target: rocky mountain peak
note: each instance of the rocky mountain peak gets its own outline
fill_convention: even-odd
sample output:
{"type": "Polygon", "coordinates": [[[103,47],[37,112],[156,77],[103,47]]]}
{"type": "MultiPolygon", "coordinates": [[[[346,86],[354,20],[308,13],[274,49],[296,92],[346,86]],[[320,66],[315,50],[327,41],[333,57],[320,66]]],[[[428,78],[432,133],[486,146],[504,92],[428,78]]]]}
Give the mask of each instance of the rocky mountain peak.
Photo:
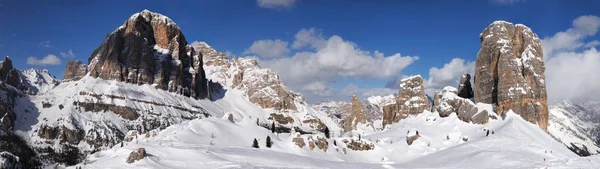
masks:
{"type": "Polygon", "coordinates": [[[11,60],[9,56],[5,56],[1,64],[0,65],[0,80],[14,87],[19,88],[21,85],[21,79],[19,75],[18,70],[14,68],[11,60]]]}
{"type": "MultiPolygon", "coordinates": [[[[208,85],[202,64],[202,57],[201,53],[195,51],[187,42],[179,27],[169,18],[161,14],[145,10],[132,15],[124,24],[108,35],[104,41],[92,54],[89,59],[89,65],[87,69],[90,76],[109,80],[114,80],[137,84],[151,84],[157,88],[197,98],[209,98],[208,85]]],[[[83,69],[80,63],[74,62],[67,65],[66,77],[76,79],[83,75],[83,69]]]]}
{"type": "Polygon", "coordinates": [[[529,122],[536,123],[544,130],[547,128],[548,116],[548,108],[547,104],[543,56],[540,39],[529,27],[521,24],[513,24],[509,22],[501,21],[496,21],[483,30],[480,35],[481,47],[476,60],[474,100],[478,102],[493,104],[497,105],[497,113],[503,116],[507,111],[511,109],[529,122]]]}
{"type": "Polygon", "coordinates": [[[353,95],[351,101],[351,113],[348,117],[347,115],[342,122],[343,127],[344,131],[349,131],[355,129],[356,129],[356,127],[359,123],[366,124],[367,120],[366,113],[365,109],[361,101],[357,96],[353,95]]]}
{"type": "Polygon", "coordinates": [[[66,69],[63,76],[64,81],[76,81],[80,79],[86,75],[88,71],[88,66],[80,61],[77,61],[69,60],[67,64],[65,69],[66,69]]]}
{"type": "Polygon", "coordinates": [[[401,79],[399,86],[399,90],[397,98],[395,104],[388,105],[383,108],[383,125],[385,128],[385,125],[395,123],[405,118],[409,115],[413,115],[421,113],[425,110],[429,110],[430,108],[429,100],[428,99],[424,92],[423,79],[420,75],[417,75],[401,79]]]}

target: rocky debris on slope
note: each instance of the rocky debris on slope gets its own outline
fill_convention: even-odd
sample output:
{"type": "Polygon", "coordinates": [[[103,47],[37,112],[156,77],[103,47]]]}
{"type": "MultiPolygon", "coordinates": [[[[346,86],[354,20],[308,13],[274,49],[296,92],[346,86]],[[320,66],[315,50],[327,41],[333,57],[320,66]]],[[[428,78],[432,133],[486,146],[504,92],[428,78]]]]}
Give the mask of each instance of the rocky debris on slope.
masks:
{"type": "Polygon", "coordinates": [[[76,81],[82,78],[87,74],[88,70],[88,66],[80,61],[76,61],[70,60],[69,61],[66,65],[66,66],[63,78],[64,81],[76,81]]]}
{"type": "Polygon", "coordinates": [[[243,58],[232,60],[233,66],[237,66],[238,72],[234,75],[232,87],[247,91],[250,101],[261,106],[263,108],[273,108],[276,110],[298,110],[294,102],[297,101],[304,103],[306,101],[297,93],[293,92],[283,84],[283,83],[275,73],[269,69],[263,69],[258,66],[258,63],[255,59],[243,58]]]}
{"type": "Polygon", "coordinates": [[[272,113],[268,119],[269,120],[274,120],[279,124],[285,125],[286,124],[291,124],[295,121],[294,120],[292,117],[282,114],[280,114],[272,113]]]}
{"type": "Polygon", "coordinates": [[[5,56],[3,61],[0,64],[0,81],[4,81],[3,82],[16,88],[21,88],[21,79],[19,75],[18,70],[14,68],[11,59],[7,56],[5,56]]]}
{"type": "Polygon", "coordinates": [[[128,131],[123,140],[123,141],[127,142],[131,142],[133,140],[137,138],[138,132],[139,131],[133,130],[129,131],[128,131]]]}
{"type": "MultiPolygon", "coordinates": [[[[200,99],[209,97],[208,88],[208,84],[202,64],[202,56],[193,49],[187,42],[179,27],[169,18],[160,14],[145,10],[131,16],[125,23],[107,36],[105,40],[92,54],[89,59],[88,71],[92,77],[97,77],[108,80],[114,80],[137,84],[151,84],[158,88],[200,99]]],[[[66,74],[80,74],[80,72],[71,72],[80,69],[67,69],[66,74]]]]}
{"type": "Polygon", "coordinates": [[[447,86],[440,92],[436,92],[434,98],[434,105],[433,109],[439,113],[440,117],[448,117],[452,113],[456,113],[459,119],[466,122],[470,122],[478,124],[484,124],[488,122],[489,118],[489,114],[487,110],[479,109],[471,100],[457,96],[458,90],[453,87],[447,86]]]}
{"type": "Polygon", "coordinates": [[[132,163],[136,161],[140,160],[146,157],[146,152],[144,148],[138,148],[138,150],[134,151],[133,150],[127,158],[126,162],[128,163],[132,163]]]}
{"type": "Polygon", "coordinates": [[[373,150],[375,146],[374,145],[373,143],[368,143],[367,141],[363,140],[357,140],[353,139],[347,140],[349,139],[343,139],[342,142],[346,144],[347,148],[348,148],[355,151],[364,151],[373,150]]]}
{"type": "Polygon", "coordinates": [[[458,88],[458,96],[464,98],[472,98],[474,97],[473,88],[472,90],[470,79],[471,81],[471,75],[467,73],[467,74],[462,75],[460,81],[458,88]]]}
{"type": "Polygon", "coordinates": [[[328,143],[326,139],[322,137],[317,136],[317,139],[315,139],[311,136],[309,136],[307,140],[308,140],[309,145],[309,149],[312,150],[316,147],[315,146],[319,149],[324,152],[327,152],[328,147],[328,143]]]}
{"type": "Polygon", "coordinates": [[[548,116],[547,97],[544,71],[545,69],[540,39],[531,29],[521,24],[514,24],[502,21],[496,21],[488,26],[480,35],[481,47],[477,55],[474,81],[475,85],[474,96],[475,102],[479,102],[497,105],[497,113],[504,117],[506,112],[511,109],[529,122],[537,123],[541,129],[547,130],[548,116]]]}
{"type": "Polygon", "coordinates": [[[343,119],[342,123],[344,131],[349,131],[355,129],[356,129],[356,127],[359,123],[364,124],[366,124],[366,114],[365,109],[363,105],[357,96],[352,96],[351,105],[351,114],[343,119]]]}
{"type": "Polygon", "coordinates": [[[46,125],[41,125],[38,129],[37,133],[40,138],[48,139],[52,139],[59,140],[61,144],[66,142],[72,144],[77,144],[83,139],[85,135],[83,131],[81,130],[73,130],[69,129],[64,126],[58,127],[50,127],[46,125]]]}
{"type": "Polygon", "coordinates": [[[296,134],[296,138],[295,136],[292,141],[299,147],[302,148],[306,145],[303,138],[302,138],[300,133],[294,133],[296,134]]]}
{"type": "Polygon", "coordinates": [[[420,135],[416,134],[417,135],[408,136],[406,137],[406,141],[408,145],[412,145],[413,142],[420,138],[420,135]]]}
{"type": "Polygon", "coordinates": [[[399,86],[399,90],[395,105],[393,104],[383,107],[383,124],[384,128],[387,124],[395,123],[405,118],[410,115],[414,115],[419,114],[426,110],[430,109],[429,101],[424,92],[423,81],[422,76],[416,75],[418,76],[414,76],[402,79],[399,86]]]}

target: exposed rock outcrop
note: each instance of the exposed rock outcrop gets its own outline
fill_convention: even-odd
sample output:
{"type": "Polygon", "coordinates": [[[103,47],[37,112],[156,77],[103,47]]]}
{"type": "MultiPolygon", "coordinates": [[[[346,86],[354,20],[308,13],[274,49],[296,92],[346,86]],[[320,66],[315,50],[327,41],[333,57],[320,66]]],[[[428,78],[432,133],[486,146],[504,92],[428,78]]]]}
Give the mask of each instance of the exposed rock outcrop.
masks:
{"type": "Polygon", "coordinates": [[[427,97],[424,92],[423,81],[422,76],[416,75],[418,76],[414,76],[402,79],[399,86],[399,92],[397,98],[396,103],[383,107],[383,124],[384,128],[387,124],[395,123],[405,118],[410,115],[415,115],[421,113],[426,110],[430,109],[429,101],[427,97]]]}
{"type": "Polygon", "coordinates": [[[132,163],[136,161],[140,160],[146,157],[146,152],[144,148],[139,148],[138,150],[134,151],[131,152],[126,161],[128,163],[132,163]]]}
{"type": "Polygon", "coordinates": [[[76,81],[84,77],[88,72],[87,68],[88,68],[86,64],[84,64],[80,61],[76,61],[70,60],[69,61],[66,66],[64,75],[63,77],[64,81],[76,81]]]}
{"type": "MultiPolygon", "coordinates": [[[[201,99],[209,97],[208,83],[202,65],[202,56],[193,49],[187,42],[179,27],[169,18],[160,14],[145,10],[131,16],[125,23],[107,36],[105,40],[92,54],[89,59],[89,65],[88,69],[91,76],[109,80],[114,80],[137,84],[151,84],[158,88],[201,99]]],[[[71,72],[68,74],[77,74],[71,72]]]]}
{"type": "Polygon", "coordinates": [[[524,25],[520,24],[514,24],[502,21],[496,21],[488,26],[480,35],[481,47],[476,60],[474,100],[478,102],[493,104],[497,105],[497,113],[504,117],[505,113],[511,109],[528,121],[533,123],[537,123],[541,129],[547,130],[548,112],[546,88],[544,71],[545,69],[540,39],[531,29],[524,25]]]}
{"type": "Polygon", "coordinates": [[[471,81],[471,75],[469,74],[463,74],[461,78],[459,83],[458,90],[458,96],[462,98],[472,98],[474,97],[473,88],[472,90],[470,79],[471,81]]]}
{"type": "Polygon", "coordinates": [[[351,107],[351,113],[349,116],[345,117],[342,123],[344,131],[349,131],[355,129],[356,129],[356,127],[359,123],[364,124],[366,123],[366,114],[365,109],[359,98],[356,96],[352,96],[351,107]]]}
{"type": "Polygon", "coordinates": [[[303,138],[301,137],[300,133],[294,133],[296,134],[296,138],[295,136],[292,141],[299,147],[302,148],[306,145],[303,138]]]}
{"type": "Polygon", "coordinates": [[[373,143],[370,143],[364,140],[356,140],[352,139],[348,140],[349,139],[345,139],[341,141],[346,144],[347,148],[351,149],[355,151],[364,151],[373,150],[375,146],[374,145],[373,143]]]}
{"type": "Polygon", "coordinates": [[[459,119],[466,122],[470,122],[478,124],[483,124],[487,123],[489,119],[489,115],[487,110],[479,109],[471,100],[463,98],[457,96],[457,89],[449,86],[444,88],[441,92],[436,92],[434,101],[435,103],[433,109],[439,113],[440,117],[447,117],[452,113],[456,113],[459,119]]]}
{"type": "Polygon", "coordinates": [[[0,64],[0,80],[7,84],[8,84],[16,88],[20,88],[21,86],[21,79],[19,75],[18,70],[14,68],[11,59],[7,56],[5,56],[3,61],[0,64]]]}

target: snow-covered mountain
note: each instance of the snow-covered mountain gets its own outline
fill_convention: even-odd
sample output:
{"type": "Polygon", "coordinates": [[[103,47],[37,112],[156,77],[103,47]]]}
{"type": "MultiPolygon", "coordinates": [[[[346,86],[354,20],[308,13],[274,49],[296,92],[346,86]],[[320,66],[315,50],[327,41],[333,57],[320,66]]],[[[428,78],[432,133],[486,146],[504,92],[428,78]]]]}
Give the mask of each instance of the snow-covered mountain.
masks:
{"type": "Polygon", "coordinates": [[[595,99],[590,99],[586,100],[582,100],[566,101],[550,106],[549,113],[550,111],[548,132],[554,137],[565,145],[574,152],[581,155],[586,156],[600,153],[600,102],[595,99]]]}

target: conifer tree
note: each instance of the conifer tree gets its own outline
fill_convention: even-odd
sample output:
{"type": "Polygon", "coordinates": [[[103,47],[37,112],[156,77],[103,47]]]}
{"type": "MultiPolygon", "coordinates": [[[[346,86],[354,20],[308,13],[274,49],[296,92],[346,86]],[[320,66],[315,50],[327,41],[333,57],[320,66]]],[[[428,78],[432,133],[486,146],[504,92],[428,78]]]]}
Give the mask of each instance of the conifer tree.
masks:
{"type": "Polygon", "coordinates": [[[272,144],[270,136],[267,136],[266,139],[266,147],[271,148],[272,144]]]}
{"type": "Polygon", "coordinates": [[[330,137],[330,132],[328,127],[325,127],[324,131],[325,137],[329,139],[330,137]]]}
{"type": "Polygon", "coordinates": [[[272,133],[275,133],[275,124],[273,121],[271,128],[272,133]]]}
{"type": "Polygon", "coordinates": [[[256,138],[255,138],[252,145],[253,148],[259,148],[259,144],[256,138]]]}

